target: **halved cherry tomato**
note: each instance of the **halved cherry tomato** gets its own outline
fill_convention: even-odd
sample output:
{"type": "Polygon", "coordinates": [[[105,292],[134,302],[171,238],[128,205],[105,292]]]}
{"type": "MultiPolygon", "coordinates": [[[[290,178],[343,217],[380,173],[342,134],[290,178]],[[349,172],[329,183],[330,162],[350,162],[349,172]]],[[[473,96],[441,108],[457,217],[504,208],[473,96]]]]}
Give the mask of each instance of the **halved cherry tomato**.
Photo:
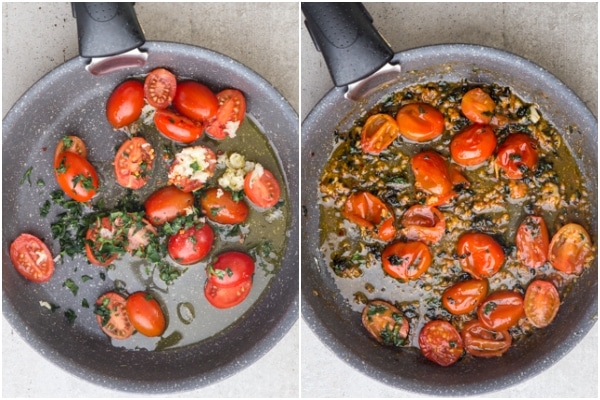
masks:
{"type": "Polygon", "coordinates": [[[462,338],[453,325],[446,321],[440,320],[434,320],[425,324],[419,335],[419,345],[421,353],[428,359],[442,366],[448,366],[457,362],[462,356],[464,351],[462,338]]]}
{"type": "Polygon", "coordinates": [[[504,354],[510,347],[512,343],[512,338],[508,330],[491,330],[487,328],[478,320],[471,320],[464,325],[461,334],[466,351],[473,356],[487,358],[494,357],[498,357],[504,354]]]}
{"type": "Polygon", "coordinates": [[[237,251],[228,251],[217,256],[216,261],[207,267],[207,273],[208,281],[214,285],[223,288],[238,287],[242,282],[251,281],[255,270],[255,265],[254,261],[248,254],[237,251]]]}
{"type": "Polygon", "coordinates": [[[221,140],[227,137],[235,137],[236,132],[242,122],[243,122],[246,110],[246,103],[244,95],[238,90],[232,89],[227,89],[218,93],[217,97],[219,105],[216,117],[212,119],[206,129],[207,136],[217,140],[221,140]]]}
{"type": "Polygon", "coordinates": [[[217,162],[217,157],[213,150],[205,146],[199,145],[187,147],[175,154],[175,159],[169,168],[168,177],[168,183],[173,185],[186,192],[192,192],[201,189],[214,174],[217,162]]]}
{"type": "Polygon", "coordinates": [[[269,208],[274,206],[279,202],[281,194],[281,190],[278,182],[271,172],[261,167],[259,172],[255,167],[255,169],[247,173],[244,182],[244,192],[247,198],[258,207],[263,208],[269,208]]]}
{"type": "Polygon", "coordinates": [[[372,337],[380,343],[386,345],[400,347],[405,344],[409,333],[409,322],[398,308],[387,302],[379,300],[375,300],[366,304],[362,314],[362,321],[363,325],[372,337]]]}
{"type": "Polygon", "coordinates": [[[465,93],[461,101],[461,109],[464,116],[473,122],[479,124],[489,124],[494,116],[495,104],[490,95],[485,92],[480,88],[474,88],[465,93]]]}
{"type": "Polygon", "coordinates": [[[450,150],[452,158],[457,164],[470,167],[480,165],[493,155],[497,142],[496,136],[491,127],[487,125],[474,124],[465,128],[451,139],[450,150]]]}
{"type": "Polygon", "coordinates": [[[200,205],[206,217],[212,221],[222,224],[239,224],[244,222],[248,216],[249,210],[248,206],[243,199],[234,200],[232,192],[220,188],[214,187],[206,190],[200,197],[200,205]]]}
{"type": "Polygon", "coordinates": [[[108,99],[106,109],[106,114],[108,122],[116,129],[126,126],[136,121],[141,115],[144,104],[144,85],[140,82],[136,80],[127,80],[116,87],[108,99]]]}
{"type": "Polygon", "coordinates": [[[137,292],[132,294],[127,298],[125,308],[129,319],[134,328],[143,335],[150,337],[154,337],[162,335],[166,328],[166,319],[159,302],[151,295],[145,292],[137,292]]]}
{"type": "Polygon", "coordinates": [[[475,278],[479,279],[493,276],[503,265],[505,258],[504,252],[502,248],[495,239],[486,234],[477,232],[469,232],[462,235],[457,242],[457,254],[460,259],[460,263],[463,270],[469,273],[475,278]]]}
{"type": "Polygon", "coordinates": [[[515,240],[517,248],[517,253],[522,263],[529,268],[538,268],[545,264],[548,258],[549,242],[549,237],[546,223],[542,217],[530,215],[526,217],[522,223],[518,227],[515,240]]]}
{"type": "MultiPolygon", "coordinates": [[[[145,248],[157,234],[156,228],[147,220],[136,215],[129,215],[126,221],[122,221],[130,227],[127,230],[127,241],[124,247],[127,252],[134,254],[139,251],[143,251],[145,248]]],[[[122,222],[118,220],[114,222],[117,226],[122,222]]]]}
{"type": "Polygon", "coordinates": [[[392,117],[386,114],[374,114],[368,118],[361,132],[361,147],[363,152],[376,155],[380,153],[388,147],[400,134],[396,120],[392,117]]]}
{"type": "Polygon", "coordinates": [[[149,196],[145,203],[145,209],[148,220],[155,226],[161,225],[178,217],[188,215],[193,212],[194,198],[193,194],[182,191],[174,186],[167,186],[157,190],[149,196]]]}
{"type": "Polygon", "coordinates": [[[443,133],[445,125],[444,117],[442,113],[434,107],[430,105],[422,103],[410,103],[401,107],[396,115],[396,119],[400,133],[404,138],[417,142],[423,142],[432,140],[438,137],[443,133]]]}
{"type": "Polygon", "coordinates": [[[343,212],[344,217],[351,221],[372,231],[375,237],[384,241],[388,241],[394,238],[396,231],[394,224],[394,215],[386,205],[377,197],[367,192],[358,192],[350,195],[346,201],[343,212]]]}
{"type": "Polygon", "coordinates": [[[499,147],[497,154],[496,161],[497,166],[504,171],[504,174],[510,179],[521,179],[524,172],[535,169],[538,161],[537,146],[536,142],[529,135],[522,133],[515,133],[509,135],[499,147]]]}
{"type": "Polygon", "coordinates": [[[33,235],[26,233],[22,233],[10,244],[10,256],[14,267],[22,276],[31,281],[36,282],[44,282],[49,280],[53,274],[54,270],[54,263],[52,255],[49,249],[40,239],[33,235]]]}
{"type": "Polygon", "coordinates": [[[85,144],[82,139],[76,136],[71,135],[67,135],[60,139],[54,153],[54,164],[56,165],[60,160],[58,159],[61,154],[66,151],[74,152],[84,158],[87,158],[87,148],[85,144]]]}
{"type": "Polygon", "coordinates": [[[96,302],[95,311],[97,321],[103,332],[113,339],[121,340],[129,338],[134,333],[134,327],[129,319],[126,309],[126,301],[124,297],[115,292],[108,292],[99,297],[96,302]]]}
{"type": "Polygon", "coordinates": [[[206,298],[210,304],[219,309],[224,309],[233,307],[241,303],[246,299],[250,292],[253,284],[251,280],[245,280],[236,286],[230,287],[223,287],[215,284],[208,280],[205,285],[204,292],[206,298]]]}
{"type": "Polygon", "coordinates": [[[164,109],[166,110],[156,110],[154,117],[154,122],[159,132],[167,138],[176,142],[188,144],[193,142],[200,138],[203,132],[203,128],[202,124],[194,121],[180,114],[164,109]]]}
{"type": "Polygon", "coordinates": [[[211,227],[207,224],[193,226],[178,232],[169,237],[167,248],[170,256],[178,263],[184,265],[193,264],[203,259],[210,251],[212,247],[214,239],[214,233],[211,227]]]}
{"type": "Polygon", "coordinates": [[[387,246],[382,253],[381,257],[382,261],[382,266],[385,272],[394,278],[405,281],[417,279],[420,276],[428,269],[432,261],[431,253],[427,245],[421,242],[396,242],[387,246]]]}
{"type": "Polygon", "coordinates": [[[411,162],[411,166],[415,179],[415,188],[424,192],[430,195],[426,201],[426,205],[436,206],[443,205],[456,196],[457,194],[453,189],[453,184],[447,163],[444,158],[434,151],[426,150],[412,157],[411,162]]]}
{"type": "Polygon", "coordinates": [[[172,102],[177,90],[177,83],[175,75],[169,71],[163,68],[157,68],[149,73],[145,78],[144,89],[145,98],[150,105],[158,109],[163,109],[169,106],[172,102]]]}
{"type": "Polygon", "coordinates": [[[415,205],[409,208],[403,215],[401,221],[402,228],[401,233],[409,240],[416,241],[420,241],[431,244],[438,242],[443,236],[446,228],[445,217],[437,208],[431,206],[415,205]]]}
{"type": "Polygon", "coordinates": [[[85,247],[87,257],[90,263],[100,266],[107,266],[117,259],[120,253],[125,252],[122,248],[122,238],[117,231],[117,229],[108,216],[105,216],[96,221],[94,224],[89,226],[86,235],[85,247]]]}
{"type": "Polygon", "coordinates": [[[74,200],[81,202],[89,201],[97,192],[99,188],[99,183],[98,176],[95,169],[89,161],[76,153],[68,151],[64,151],[55,161],[54,170],[55,176],[58,183],[62,190],[70,197],[74,200]]]}
{"type": "Polygon", "coordinates": [[[553,236],[549,246],[549,250],[548,259],[554,268],[565,273],[578,275],[582,273],[584,269],[590,266],[594,258],[594,252],[591,239],[587,231],[580,225],[574,223],[570,223],[560,228],[553,236]]]}
{"type": "Polygon", "coordinates": [[[500,290],[491,294],[481,303],[477,312],[478,318],[481,322],[483,326],[491,330],[498,331],[508,329],[516,324],[524,314],[523,301],[523,297],[517,292],[509,290],[500,290]]]}
{"type": "Polygon", "coordinates": [[[559,309],[560,303],[560,297],[557,289],[551,282],[537,279],[530,283],[526,291],[524,299],[524,311],[526,316],[533,326],[539,328],[543,328],[549,325],[555,317],[559,309]]]}
{"type": "Polygon", "coordinates": [[[459,282],[444,291],[442,295],[442,304],[448,311],[455,315],[460,315],[467,314],[475,310],[487,295],[489,287],[487,279],[472,279],[465,281],[459,282]]]}
{"type": "Polygon", "coordinates": [[[209,121],[218,114],[219,102],[217,97],[209,88],[199,82],[191,81],[186,81],[178,84],[176,93],[173,102],[174,107],[183,115],[195,121],[204,123],[209,121]]]}
{"type": "Polygon", "coordinates": [[[143,137],[134,137],[125,141],[121,146],[117,152],[114,161],[114,167],[117,183],[126,188],[134,189],[139,189],[144,186],[147,182],[152,169],[155,156],[155,152],[151,145],[143,137]]]}

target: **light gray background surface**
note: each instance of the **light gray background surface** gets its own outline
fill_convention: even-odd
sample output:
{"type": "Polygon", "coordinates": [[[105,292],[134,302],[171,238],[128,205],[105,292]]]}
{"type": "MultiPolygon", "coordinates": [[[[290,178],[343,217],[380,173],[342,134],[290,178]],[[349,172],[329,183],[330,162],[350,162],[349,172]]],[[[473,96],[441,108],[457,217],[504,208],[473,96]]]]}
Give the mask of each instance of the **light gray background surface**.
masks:
{"type": "MultiPolygon", "coordinates": [[[[299,8],[298,3],[190,3],[186,4],[137,2],[135,8],[147,40],[173,41],[195,45],[222,53],[248,66],[272,84],[290,103],[297,112],[299,107],[299,32],[298,28],[299,8]]],[[[2,111],[3,117],[21,95],[42,76],[78,54],[76,23],[69,3],[2,3],[2,111]]],[[[2,330],[2,397],[131,397],[135,396],[93,385],[60,369],[40,355],[24,342],[3,317],[2,330]]],[[[199,390],[174,394],[173,397],[299,397],[299,323],[296,323],[285,337],[268,353],[254,364],[230,378],[199,390]]]]}
{"type": "MultiPolygon", "coordinates": [[[[597,3],[404,3],[364,3],[374,19],[374,25],[389,42],[395,52],[427,45],[450,43],[464,43],[485,45],[505,50],[529,59],[553,73],[575,92],[597,117],[598,83],[598,20],[597,3]]],[[[362,374],[335,356],[302,321],[301,334],[301,394],[305,397],[359,397],[382,398],[417,397],[417,395],[386,386],[362,374]]],[[[579,345],[558,363],[536,377],[511,388],[488,394],[487,397],[598,397],[598,329],[597,323],[579,345]]],[[[333,84],[321,55],[317,52],[303,24],[301,30],[301,120],[305,117],[318,101],[332,88],[333,84]]]]}

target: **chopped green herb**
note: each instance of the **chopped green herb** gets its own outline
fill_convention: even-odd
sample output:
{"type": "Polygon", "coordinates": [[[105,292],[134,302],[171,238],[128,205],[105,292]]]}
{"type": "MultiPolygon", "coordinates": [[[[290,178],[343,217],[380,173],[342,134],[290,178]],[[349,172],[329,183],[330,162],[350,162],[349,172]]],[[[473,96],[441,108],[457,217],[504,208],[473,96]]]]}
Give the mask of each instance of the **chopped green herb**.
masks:
{"type": "Polygon", "coordinates": [[[77,316],[74,310],[70,309],[68,309],[64,314],[67,319],[68,323],[72,325],[73,323],[74,325],[75,320],[77,317],[77,316]]]}
{"type": "Polygon", "coordinates": [[[30,182],[29,183],[31,187],[31,181],[30,176],[33,169],[33,167],[29,167],[25,172],[23,176],[20,181],[20,185],[22,185],[26,181],[30,182]]]}
{"type": "Polygon", "coordinates": [[[79,287],[78,286],[72,279],[68,278],[63,284],[63,287],[67,287],[73,294],[75,296],[77,296],[78,291],[79,287]]]}

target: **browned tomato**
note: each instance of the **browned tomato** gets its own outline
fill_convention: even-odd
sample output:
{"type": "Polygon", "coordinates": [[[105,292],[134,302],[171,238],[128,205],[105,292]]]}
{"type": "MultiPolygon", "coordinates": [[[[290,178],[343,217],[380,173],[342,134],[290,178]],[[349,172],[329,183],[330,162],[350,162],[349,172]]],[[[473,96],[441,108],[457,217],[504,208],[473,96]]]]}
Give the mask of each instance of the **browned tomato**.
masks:
{"type": "Polygon", "coordinates": [[[456,196],[457,194],[453,189],[453,183],[449,169],[445,159],[434,151],[426,150],[412,157],[411,162],[411,166],[415,179],[415,186],[417,190],[420,190],[428,194],[427,205],[436,206],[443,205],[456,196]]]}
{"type": "Polygon", "coordinates": [[[526,171],[531,170],[535,170],[538,161],[537,144],[531,137],[523,133],[515,133],[508,136],[505,140],[499,147],[497,154],[496,161],[497,166],[501,169],[508,178],[513,179],[521,179],[526,171]]]}
{"type": "Polygon", "coordinates": [[[468,314],[475,310],[487,295],[489,287],[488,283],[486,279],[472,279],[470,280],[460,282],[445,290],[442,296],[442,304],[450,313],[457,315],[468,314]]]}
{"type": "Polygon", "coordinates": [[[537,328],[543,328],[549,325],[553,320],[558,312],[560,304],[560,296],[555,286],[551,282],[543,280],[535,280],[528,285],[524,300],[524,312],[529,321],[537,328]]]}
{"type": "Polygon", "coordinates": [[[507,329],[515,325],[524,314],[523,301],[523,297],[517,292],[509,290],[500,290],[489,295],[480,305],[478,311],[478,317],[481,322],[486,328],[497,331],[507,329]]]}
{"type": "Polygon", "coordinates": [[[510,347],[512,343],[512,338],[508,330],[491,330],[487,328],[478,320],[471,320],[464,325],[461,334],[466,352],[474,356],[486,358],[502,356],[510,347]]]}
{"type": "Polygon", "coordinates": [[[530,268],[538,268],[545,264],[548,258],[549,242],[549,237],[547,227],[543,218],[539,216],[527,216],[523,222],[519,225],[515,239],[519,258],[524,265],[530,268]]]}
{"type": "Polygon", "coordinates": [[[495,104],[491,96],[480,88],[474,88],[465,93],[461,101],[461,108],[463,115],[473,122],[480,124],[489,124],[494,116],[495,104]]]}
{"type": "Polygon", "coordinates": [[[549,247],[549,253],[548,258],[553,267],[558,270],[570,274],[581,274],[586,267],[589,267],[594,258],[594,253],[591,238],[585,229],[580,225],[574,223],[570,223],[560,228],[552,238],[549,247]]]}
{"type": "Polygon", "coordinates": [[[444,115],[433,106],[423,103],[411,103],[401,107],[396,116],[397,125],[401,135],[407,139],[417,142],[423,142],[432,140],[442,135],[445,126],[444,115]]]}
{"type": "Polygon", "coordinates": [[[362,321],[363,325],[373,338],[381,344],[398,347],[403,346],[406,342],[409,331],[409,322],[398,308],[387,302],[379,300],[375,300],[368,303],[363,310],[362,315],[362,321]]]}
{"type": "Polygon", "coordinates": [[[446,226],[444,215],[436,208],[431,206],[415,205],[407,210],[402,217],[401,222],[403,228],[401,232],[408,240],[417,241],[421,241],[430,244],[438,242],[443,236],[445,232],[446,226]]]}
{"type": "Polygon", "coordinates": [[[361,132],[361,147],[363,152],[371,154],[379,154],[388,147],[399,136],[399,130],[396,121],[390,116],[386,114],[375,114],[368,118],[361,132]]]}
{"type": "Polygon", "coordinates": [[[468,232],[460,237],[457,243],[457,254],[460,259],[460,263],[463,270],[469,273],[477,279],[490,277],[496,273],[503,265],[505,258],[504,251],[497,241],[487,234],[476,232],[468,232]]]}
{"type": "Polygon", "coordinates": [[[462,357],[464,350],[462,338],[453,325],[446,321],[440,320],[434,320],[425,324],[419,335],[419,345],[421,353],[428,359],[442,366],[448,366],[454,364],[462,357]]]}
{"type": "Polygon", "coordinates": [[[417,279],[420,276],[428,269],[432,261],[431,253],[427,245],[421,242],[396,242],[387,246],[381,254],[383,268],[386,273],[394,278],[399,279],[404,281],[417,279]]]}
{"type": "Polygon", "coordinates": [[[467,127],[453,137],[450,146],[450,150],[452,158],[456,163],[463,166],[472,167],[482,164],[492,156],[495,150],[497,142],[496,136],[491,127],[486,125],[475,124],[467,127]]]}
{"type": "Polygon", "coordinates": [[[358,192],[350,195],[347,200],[343,212],[344,216],[349,220],[372,231],[377,238],[384,241],[389,241],[395,236],[396,232],[394,225],[394,218],[393,214],[385,203],[377,197],[367,192],[358,192]]]}

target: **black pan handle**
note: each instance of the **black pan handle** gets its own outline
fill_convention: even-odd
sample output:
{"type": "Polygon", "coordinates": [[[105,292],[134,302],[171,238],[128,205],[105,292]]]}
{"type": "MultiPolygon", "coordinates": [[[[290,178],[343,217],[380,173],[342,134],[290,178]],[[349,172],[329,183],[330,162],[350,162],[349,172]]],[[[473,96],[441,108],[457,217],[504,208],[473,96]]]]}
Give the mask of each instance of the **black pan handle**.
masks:
{"type": "Polygon", "coordinates": [[[143,31],[138,21],[133,7],[134,3],[96,3],[78,2],[72,4],[73,15],[77,21],[79,52],[80,56],[88,58],[106,57],[124,53],[133,49],[138,48],[145,42],[143,31]]]}
{"type": "Polygon", "coordinates": [[[321,3],[303,2],[301,7],[305,18],[305,24],[318,51],[322,53],[336,87],[342,87],[371,75],[392,59],[394,53],[389,45],[373,26],[373,19],[361,3],[321,3]]]}

